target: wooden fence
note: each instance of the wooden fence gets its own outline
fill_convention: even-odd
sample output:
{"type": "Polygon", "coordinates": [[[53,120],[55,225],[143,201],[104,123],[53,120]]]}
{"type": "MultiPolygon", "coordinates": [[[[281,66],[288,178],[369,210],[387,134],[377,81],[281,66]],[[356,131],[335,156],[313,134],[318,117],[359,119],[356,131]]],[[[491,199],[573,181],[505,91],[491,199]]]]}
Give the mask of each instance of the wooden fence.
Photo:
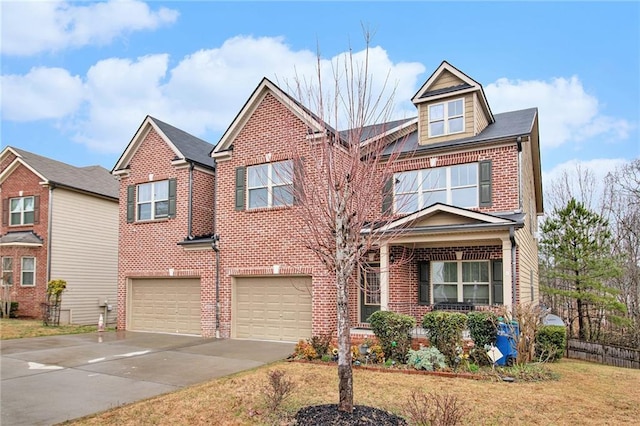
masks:
{"type": "Polygon", "coordinates": [[[636,349],[605,345],[578,340],[570,339],[567,343],[567,358],[579,359],[609,365],[620,367],[640,369],[640,349],[636,349]]]}

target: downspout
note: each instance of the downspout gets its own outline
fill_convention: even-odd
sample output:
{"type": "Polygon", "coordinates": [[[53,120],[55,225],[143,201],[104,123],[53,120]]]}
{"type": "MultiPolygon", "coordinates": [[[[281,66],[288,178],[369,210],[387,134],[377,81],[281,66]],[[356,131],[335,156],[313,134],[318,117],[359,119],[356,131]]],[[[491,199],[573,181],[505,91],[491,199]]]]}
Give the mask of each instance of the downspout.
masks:
{"type": "Polygon", "coordinates": [[[52,237],[51,239],[52,231],[52,225],[53,221],[52,218],[53,214],[52,210],[53,204],[53,191],[55,188],[55,184],[49,182],[49,190],[48,209],[47,216],[48,214],[47,237],[47,258],[46,281],[47,284],[51,279],[51,257],[52,237]]]}
{"type": "Polygon", "coordinates": [[[522,179],[522,136],[518,136],[516,140],[518,155],[518,207],[521,212],[523,208],[523,202],[522,179]]]}
{"type": "Polygon", "coordinates": [[[512,278],[512,307],[515,307],[517,299],[516,294],[516,245],[514,226],[509,226],[509,236],[511,244],[511,256],[512,266],[511,264],[512,272],[511,276],[512,278]]]}
{"type": "Polygon", "coordinates": [[[216,270],[215,293],[215,336],[218,340],[220,337],[220,251],[218,245],[220,238],[216,232],[217,216],[217,165],[214,159],[214,183],[213,206],[213,240],[212,247],[216,254],[216,270]]]}
{"type": "Polygon", "coordinates": [[[190,161],[189,174],[189,182],[188,189],[189,193],[188,198],[189,196],[188,209],[188,228],[187,239],[190,240],[193,238],[192,231],[192,214],[193,206],[192,208],[193,200],[193,177],[194,163],[190,161]]]}

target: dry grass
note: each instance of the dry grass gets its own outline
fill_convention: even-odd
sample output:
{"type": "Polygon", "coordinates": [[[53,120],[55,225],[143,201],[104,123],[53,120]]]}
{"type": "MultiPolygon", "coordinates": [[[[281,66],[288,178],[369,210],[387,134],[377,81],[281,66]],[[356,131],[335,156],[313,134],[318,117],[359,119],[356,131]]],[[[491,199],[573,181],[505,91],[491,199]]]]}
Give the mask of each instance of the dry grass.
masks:
{"type": "Polygon", "coordinates": [[[0,319],[0,340],[47,336],[69,334],[77,334],[97,331],[97,326],[84,326],[72,325],[50,326],[43,326],[42,320],[12,319],[0,319]]]}
{"type": "MultiPolygon", "coordinates": [[[[574,425],[613,425],[636,424],[640,415],[640,370],[623,369],[571,360],[563,360],[550,366],[561,376],[560,380],[530,383],[515,383],[476,381],[465,379],[354,370],[354,380],[356,404],[370,405],[404,415],[403,410],[412,393],[444,392],[456,396],[469,411],[463,424],[476,425],[574,425]]],[[[296,384],[296,391],[283,407],[290,416],[303,406],[337,402],[337,373],[335,368],[323,365],[282,362],[182,390],[116,409],[72,423],[80,425],[151,425],[178,424],[201,425],[209,424],[226,425],[287,424],[266,416],[263,389],[268,380],[268,372],[276,368],[284,371],[296,384]]]]}

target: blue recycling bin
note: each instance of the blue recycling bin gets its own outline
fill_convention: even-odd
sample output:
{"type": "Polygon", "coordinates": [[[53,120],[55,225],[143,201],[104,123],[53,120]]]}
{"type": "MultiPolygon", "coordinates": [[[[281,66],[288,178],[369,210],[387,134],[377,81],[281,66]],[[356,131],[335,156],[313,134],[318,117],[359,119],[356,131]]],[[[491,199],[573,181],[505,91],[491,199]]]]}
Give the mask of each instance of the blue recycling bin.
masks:
{"type": "Polygon", "coordinates": [[[503,357],[496,361],[497,365],[505,366],[510,366],[515,364],[517,357],[517,343],[519,336],[519,324],[514,321],[509,323],[499,322],[498,327],[496,341],[496,346],[500,351],[502,353],[503,357]]]}

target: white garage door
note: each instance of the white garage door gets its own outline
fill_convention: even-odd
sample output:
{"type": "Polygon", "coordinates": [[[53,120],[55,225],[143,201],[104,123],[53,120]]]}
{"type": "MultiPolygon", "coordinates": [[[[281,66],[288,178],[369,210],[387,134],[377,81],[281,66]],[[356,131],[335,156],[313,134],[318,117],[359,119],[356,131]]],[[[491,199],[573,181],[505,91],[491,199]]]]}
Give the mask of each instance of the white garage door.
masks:
{"type": "Polygon", "coordinates": [[[244,338],[281,341],[297,341],[301,339],[311,337],[312,318],[311,313],[311,277],[288,277],[234,278],[234,289],[233,336],[237,338],[244,338]]]}
{"type": "Polygon", "coordinates": [[[201,335],[200,318],[200,279],[133,279],[131,285],[129,319],[128,329],[134,331],[143,331],[201,335]]]}

